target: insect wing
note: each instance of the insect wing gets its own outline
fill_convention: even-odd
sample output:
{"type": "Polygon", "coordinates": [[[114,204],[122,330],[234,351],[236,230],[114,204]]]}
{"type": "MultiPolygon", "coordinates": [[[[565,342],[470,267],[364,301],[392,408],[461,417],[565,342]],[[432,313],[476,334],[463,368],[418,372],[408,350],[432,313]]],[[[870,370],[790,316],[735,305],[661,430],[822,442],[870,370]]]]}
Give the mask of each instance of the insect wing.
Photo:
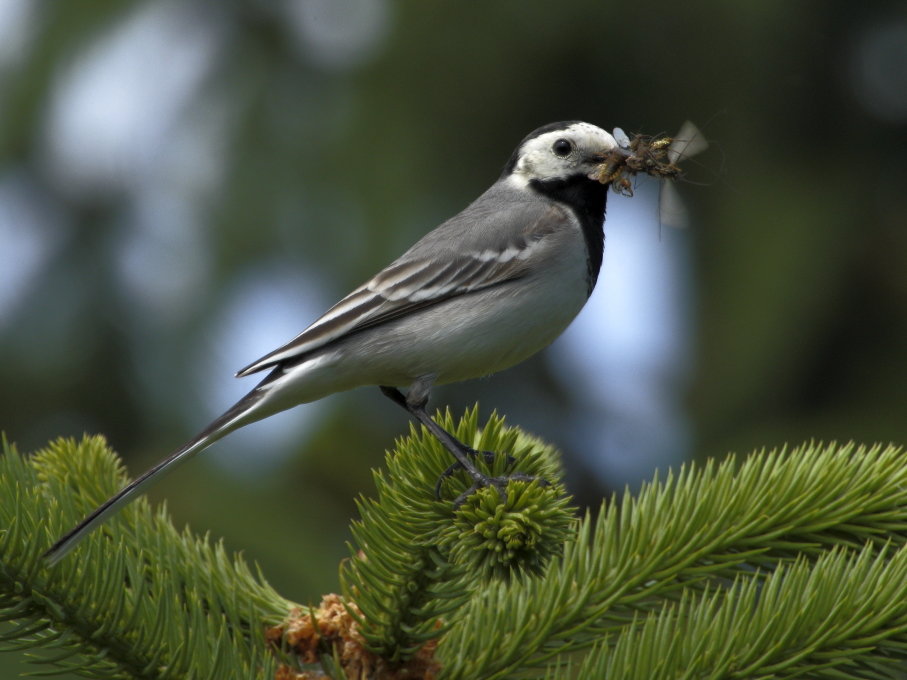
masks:
{"type": "Polygon", "coordinates": [[[673,164],[703,152],[708,148],[709,144],[699,129],[691,121],[687,120],[682,125],[669,147],[667,153],[669,162],[673,164]]]}
{"type": "Polygon", "coordinates": [[[689,214],[674,180],[666,179],[661,181],[659,189],[658,216],[661,225],[672,228],[687,228],[689,221],[689,214]]]}
{"type": "MultiPolygon", "coordinates": [[[[659,199],[659,218],[662,225],[674,228],[685,228],[689,222],[689,214],[675,182],[671,180],[665,180],[661,183],[659,199]]],[[[683,124],[668,148],[667,153],[668,160],[672,165],[683,161],[705,151],[709,146],[708,142],[695,124],[687,119],[683,124]]]]}
{"type": "Polygon", "coordinates": [[[630,141],[629,137],[622,128],[615,127],[612,133],[612,135],[620,148],[625,150],[629,150],[630,146],[630,141]]]}

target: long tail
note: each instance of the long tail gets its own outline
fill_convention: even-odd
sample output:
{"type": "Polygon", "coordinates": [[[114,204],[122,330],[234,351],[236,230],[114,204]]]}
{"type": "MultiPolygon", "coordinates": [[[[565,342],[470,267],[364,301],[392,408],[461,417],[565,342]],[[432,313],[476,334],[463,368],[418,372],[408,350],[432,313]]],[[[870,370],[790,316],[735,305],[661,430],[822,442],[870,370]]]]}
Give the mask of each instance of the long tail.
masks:
{"type": "Polygon", "coordinates": [[[102,504],[49,548],[43,555],[50,565],[55,564],[67,554],[93,530],[164,475],[234,430],[267,415],[254,413],[267,392],[259,385],[209,425],[199,434],[165,459],[144,473],[102,504]]]}

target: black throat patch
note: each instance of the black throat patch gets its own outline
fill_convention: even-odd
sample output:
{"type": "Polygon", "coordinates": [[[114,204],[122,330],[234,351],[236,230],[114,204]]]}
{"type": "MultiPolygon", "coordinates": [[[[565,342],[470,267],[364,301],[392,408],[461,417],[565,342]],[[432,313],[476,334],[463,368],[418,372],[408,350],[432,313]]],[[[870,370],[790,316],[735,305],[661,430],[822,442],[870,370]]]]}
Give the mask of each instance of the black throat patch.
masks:
{"type": "Polygon", "coordinates": [[[587,250],[588,284],[588,292],[590,296],[599,276],[603,258],[604,238],[604,223],[608,186],[579,175],[564,179],[542,180],[535,179],[528,182],[531,188],[549,198],[565,205],[575,214],[581,226],[587,250]]]}

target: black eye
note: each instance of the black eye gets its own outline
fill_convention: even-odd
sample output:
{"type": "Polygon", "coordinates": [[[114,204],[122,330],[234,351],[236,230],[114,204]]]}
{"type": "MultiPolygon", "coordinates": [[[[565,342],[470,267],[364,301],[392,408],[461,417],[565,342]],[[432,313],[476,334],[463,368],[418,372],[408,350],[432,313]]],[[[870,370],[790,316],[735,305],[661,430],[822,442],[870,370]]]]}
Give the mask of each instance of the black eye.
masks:
{"type": "Polygon", "coordinates": [[[552,147],[553,153],[559,157],[564,158],[570,154],[573,148],[572,142],[562,138],[555,141],[552,147]]]}

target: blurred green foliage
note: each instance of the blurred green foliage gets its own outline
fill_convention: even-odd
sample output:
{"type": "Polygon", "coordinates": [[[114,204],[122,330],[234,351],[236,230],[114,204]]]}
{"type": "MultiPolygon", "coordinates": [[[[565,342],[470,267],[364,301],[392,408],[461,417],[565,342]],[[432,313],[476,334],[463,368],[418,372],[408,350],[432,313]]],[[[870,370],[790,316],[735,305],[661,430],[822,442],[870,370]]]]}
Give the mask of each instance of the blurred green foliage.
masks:
{"type": "MultiPolygon", "coordinates": [[[[686,118],[698,122],[714,147],[692,174],[707,185],[682,187],[691,209],[696,348],[687,403],[698,457],[816,437],[870,442],[907,441],[907,171],[902,158],[907,117],[885,91],[907,91],[903,51],[884,52],[886,31],[907,23],[901,4],[803,3],[497,3],[284,2],[101,2],[34,3],[10,0],[10,6],[28,6],[19,52],[0,51],[0,201],[7,224],[20,218],[2,199],[27,194],[39,210],[35,237],[48,248],[34,274],[6,290],[0,310],[0,426],[25,451],[57,436],[104,432],[135,474],[186,439],[233,396],[210,398],[212,375],[226,375],[289,337],[270,337],[267,345],[225,355],[225,317],[242,282],[273,270],[305,274],[284,313],[293,334],[324,308],[402,251],[410,242],[469,202],[496,177],[516,143],[535,126],[575,117],[632,131],[671,132],[686,118]],[[136,167],[120,165],[94,137],[77,140],[83,159],[105,169],[100,180],[62,162],[52,132],[64,85],[117,33],[144,20],[174,33],[153,52],[156,62],[93,104],[99,131],[134,97],[144,106],[132,119],[162,125],[158,138],[127,128],[121,138],[143,140],[136,167]],[[191,61],[192,47],[208,56],[178,106],[168,114],[154,88],[191,61]],[[168,297],[146,297],[127,271],[136,264],[160,266],[157,286],[176,281],[168,297]],[[161,231],[137,231],[138,214],[161,231]],[[123,260],[123,243],[134,243],[130,260],[123,260]]],[[[213,463],[217,449],[166,481],[151,498],[166,499],[176,519],[226,538],[226,545],[261,563],[271,583],[289,598],[307,602],[335,587],[355,494],[372,487],[368,469],[405,427],[404,414],[372,390],[332,397],[305,427],[291,456],[264,475],[236,475],[213,463]]],[[[439,389],[433,403],[458,409],[476,400],[564,449],[578,403],[542,356],[493,379],[439,389]]],[[[148,43],[128,33],[120,51],[142,55],[148,43]]],[[[583,479],[577,450],[566,466],[583,479]]],[[[576,486],[592,502],[603,490],[576,486]]]]}

